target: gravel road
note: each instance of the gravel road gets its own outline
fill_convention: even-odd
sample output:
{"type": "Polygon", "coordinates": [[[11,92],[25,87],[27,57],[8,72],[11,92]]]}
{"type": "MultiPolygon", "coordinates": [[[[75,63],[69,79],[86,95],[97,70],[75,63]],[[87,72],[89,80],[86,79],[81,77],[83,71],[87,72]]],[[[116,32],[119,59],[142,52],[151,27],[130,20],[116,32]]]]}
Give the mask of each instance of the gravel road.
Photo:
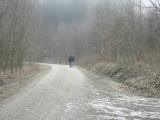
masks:
{"type": "Polygon", "coordinates": [[[129,96],[121,92],[117,92],[114,88],[118,86],[110,79],[106,79],[106,84],[95,82],[91,79],[85,75],[77,68],[70,68],[69,66],[61,65],[49,65],[53,67],[46,75],[33,81],[30,85],[26,86],[21,92],[14,96],[0,103],[0,120],[160,120],[160,99],[154,99],[135,96],[129,96]]]}

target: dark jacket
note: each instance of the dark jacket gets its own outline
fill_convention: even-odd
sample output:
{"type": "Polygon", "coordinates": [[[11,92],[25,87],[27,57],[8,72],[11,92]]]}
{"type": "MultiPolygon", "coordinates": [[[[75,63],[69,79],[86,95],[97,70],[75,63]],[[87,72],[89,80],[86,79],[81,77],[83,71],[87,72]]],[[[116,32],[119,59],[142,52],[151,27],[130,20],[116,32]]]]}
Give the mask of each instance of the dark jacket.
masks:
{"type": "Polygon", "coordinates": [[[75,61],[75,57],[73,56],[69,56],[68,61],[70,62],[74,62],[75,61]]]}

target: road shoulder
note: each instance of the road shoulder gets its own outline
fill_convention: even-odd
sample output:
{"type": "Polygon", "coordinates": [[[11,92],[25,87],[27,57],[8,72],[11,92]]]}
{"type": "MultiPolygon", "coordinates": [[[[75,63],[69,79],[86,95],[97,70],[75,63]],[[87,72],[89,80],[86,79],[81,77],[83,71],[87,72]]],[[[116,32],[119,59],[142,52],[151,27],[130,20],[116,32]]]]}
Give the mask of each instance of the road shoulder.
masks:
{"type": "Polygon", "coordinates": [[[5,76],[1,74],[1,77],[4,81],[3,85],[0,86],[0,102],[1,102],[18,93],[26,86],[32,83],[35,79],[36,78],[43,76],[43,75],[48,73],[48,72],[51,68],[50,66],[46,65],[39,64],[36,64],[32,65],[26,65],[23,70],[20,70],[18,71],[13,74],[9,74],[9,73],[6,75],[5,76]]]}
{"type": "Polygon", "coordinates": [[[109,77],[96,74],[84,68],[80,67],[79,68],[83,73],[90,81],[91,82],[93,83],[91,84],[96,86],[94,87],[101,87],[98,89],[102,89],[108,91],[109,89],[109,91],[111,90],[113,92],[120,93],[129,94],[128,91],[127,93],[125,88],[128,86],[125,86],[125,85],[118,82],[114,80],[113,80],[109,77]]]}

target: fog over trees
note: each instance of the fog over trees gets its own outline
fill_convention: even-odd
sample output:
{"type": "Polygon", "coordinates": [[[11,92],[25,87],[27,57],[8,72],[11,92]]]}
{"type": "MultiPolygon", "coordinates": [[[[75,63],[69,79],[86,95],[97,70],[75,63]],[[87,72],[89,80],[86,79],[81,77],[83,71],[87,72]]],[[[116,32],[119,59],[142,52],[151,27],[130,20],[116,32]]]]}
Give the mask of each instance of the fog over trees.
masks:
{"type": "Polygon", "coordinates": [[[23,62],[28,60],[31,59],[29,52],[30,50],[30,45],[33,41],[34,43],[34,34],[35,36],[34,30],[36,29],[37,23],[36,23],[38,19],[36,19],[37,14],[35,11],[35,5],[34,1],[30,0],[27,1],[23,0],[1,0],[0,3],[0,69],[4,71],[4,72],[9,69],[10,69],[12,73],[18,68],[22,68],[23,66],[23,62]]]}
{"type": "Polygon", "coordinates": [[[43,62],[66,63],[68,55],[74,55],[79,60],[86,57],[97,55],[106,59],[107,61],[114,62],[132,63],[141,62],[156,66],[160,64],[160,25],[160,4],[159,0],[148,0],[148,2],[141,0],[100,0],[94,2],[90,0],[46,0],[39,2],[32,0],[0,0],[0,70],[5,71],[9,69],[13,72],[19,68],[22,68],[25,61],[43,62]]]}

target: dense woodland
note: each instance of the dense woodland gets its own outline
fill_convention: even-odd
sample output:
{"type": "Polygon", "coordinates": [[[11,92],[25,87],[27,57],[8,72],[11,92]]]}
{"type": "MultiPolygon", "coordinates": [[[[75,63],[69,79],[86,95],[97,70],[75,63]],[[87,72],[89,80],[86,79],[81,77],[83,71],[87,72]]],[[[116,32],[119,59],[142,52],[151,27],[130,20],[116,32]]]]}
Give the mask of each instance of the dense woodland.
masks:
{"type": "Polygon", "coordinates": [[[72,0],[72,3],[63,6],[59,3],[63,9],[56,8],[58,5],[54,6],[42,5],[33,0],[0,0],[0,70],[5,72],[9,69],[12,73],[18,69],[23,68],[23,64],[26,62],[43,62],[66,63],[68,55],[75,55],[77,59],[81,59],[87,57],[95,55],[99,55],[99,57],[105,57],[105,60],[112,62],[119,62],[131,64],[140,62],[145,63],[154,67],[160,65],[160,0],[149,0],[147,4],[145,4],[144,0],[100,0],[95,4],[89,7],[87,6],[88,2],[79,2],[79,0],[72,0]]]}
{"type": "Polygon", "coordinates": [[[15,71],[19,68],[22,68],[25,61],[30,61],[32,57],[31,56],[32,54],[31,47],[34,42],[34,39],[35,35],[34,30],[37,30],[37,26],[36,23],[38,19],[37,18],[37,14],[35,9],[36,7],[32,0],[28,0],[0,0],[0,70],[5,72],[8,70],[9,70],[13,73],[15,71]]]}

